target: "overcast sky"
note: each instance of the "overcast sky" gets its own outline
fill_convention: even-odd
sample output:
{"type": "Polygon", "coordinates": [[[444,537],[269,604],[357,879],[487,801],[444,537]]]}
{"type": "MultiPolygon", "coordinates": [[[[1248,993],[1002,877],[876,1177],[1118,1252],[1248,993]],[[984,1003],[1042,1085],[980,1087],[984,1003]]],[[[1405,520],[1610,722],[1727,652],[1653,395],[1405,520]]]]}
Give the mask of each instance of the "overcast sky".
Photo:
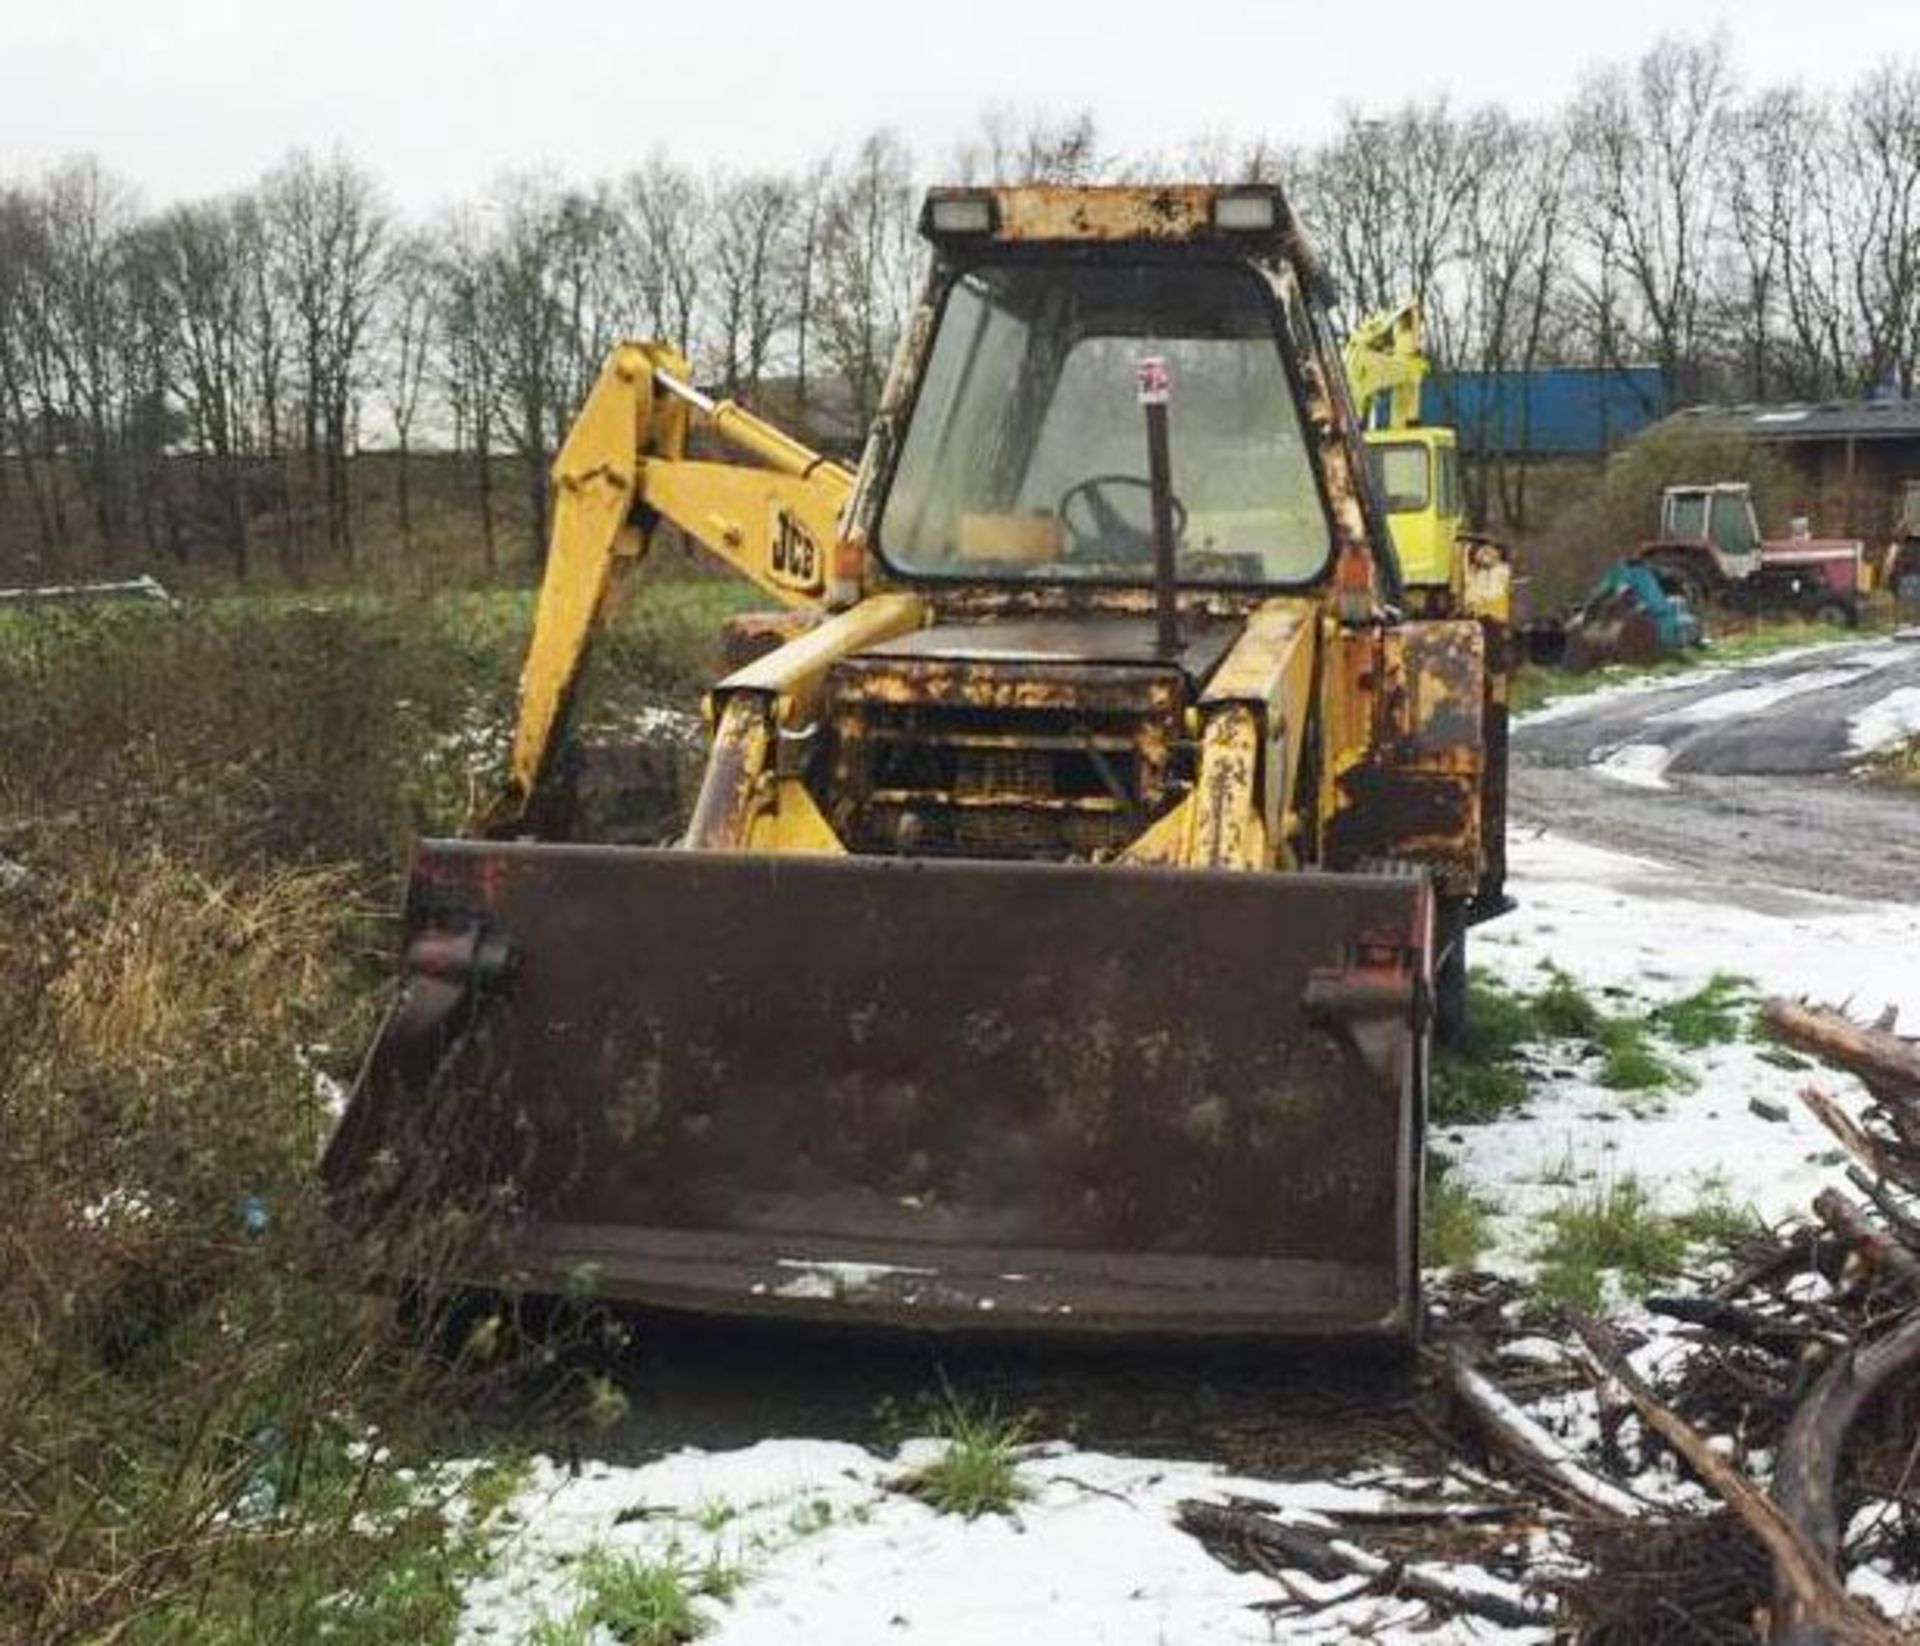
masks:
{"type": "Polygon", "coordinates": [[[1664,31],[1706,32],[1725,24],[1743,81],[1838,85],[1886,57],[1920,59],[1919,0],[1259,0],[841,0],[773,5],[761,0],[643,0],[619,5],[447,0],[0,0],[0,176],[33,171],[68,154],[93,151],[157,202],[245,185],[292,146],[347,147],[415,212],[473,194],[501,172],[549,164],[576,178],[622,171],[661,143],[697,165],[780,166],[856,140],[875,125],[893,125],[933,171],[988,104],[1094,110],[1107,148],[1163,151],[1209,129],[1301,140],[1326,131],[1343,104],[1377,105],[1446,90],[1459,104],[1494,101],[1528,112],[1557,104],[1591,62],[1631,58],[1664,31]]]}

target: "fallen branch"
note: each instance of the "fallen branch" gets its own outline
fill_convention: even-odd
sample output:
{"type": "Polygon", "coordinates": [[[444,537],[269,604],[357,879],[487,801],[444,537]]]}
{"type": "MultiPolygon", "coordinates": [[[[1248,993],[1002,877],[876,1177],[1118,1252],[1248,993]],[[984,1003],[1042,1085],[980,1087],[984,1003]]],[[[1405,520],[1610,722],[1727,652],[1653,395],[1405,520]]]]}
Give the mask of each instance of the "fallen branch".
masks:
{"type": "Polygon", "coordinates": [[[1856,1205],[1837,1190],[1827,1189],[1816,1196],[1812,1206],[1820,1219],[1842,1236],[1881,1278],[1920,1298],[1920,1257],[1870,1222],[1856,1205]]]}
{"type": "Polygon", "coordinates": [[[1505,1524],[1520,1519],[1537,1520],[1537,1511],[1511,1503],[1455,1502],[1419,1503],[1403,1501],[1376,1506],[1346,1507],[1325,1512],[1344,1525],[1395,1527],[1430,1525],[1458,1525],[1505,1524]]]}
{"type": "Polygon", "coordinates": [[[1514,1458],[1528,1472],[1575,1505],[1613,1518],[1632,1519],[1647,1514],[1646,1504],[1586,1467],[1564,1443],[1549,1433],[1491,1381],[1456,1355],[1449,1361],[1449,1385],[1489,1441],[1514,1458]]]}
{"type": "Polygon", "coordinates": [[[1821,1552],[1777,1505],[1652,1393],[1602,1327],[1578,1311],[1569,1311],[1572,1326],[1606,1374],[1616,1379],[1632,1401],[1646,1426],[1663,1439],[1727,1505],[1769,1552],[1782,1602],[1779,1632],[1773,1638],[1786,1646],[1893,1646],[1900,1637],[1861,1603],[1849,1596],[1821,1552]]]}
{"type": "Polygon", "coordinates": [[[1769,1030],[1788,1044],[1858,1076],[1879,1096],[1899,1104],[1911,1104],[1920,1115],[1920,1043],[1892,1033],[1884,1021],[1873,1026],[1860,1025],[1838,1010],[1775,998],[1765,1004],[1761,1017],[1769,1030]]]}
{"type": "Polygon", "coordinates": [[[1831,1095],[1814,1086],[1806,1086],[1800,1092],[1801,1100],[1834,1136],[1875,1178],[1902,1181],[1901,1172],[1881,1144],[1862,1129],[1831,1095]]]}
{"type": "Polygon", "coordinates": [[[1201,1539],[1253,1546],[1281,1564],[1324,1581],[1356,1575],[1391,1593],[1479,1616],[1504,1627],[1536,1626],[1552,1622],[1555,1613],[1546,1602],[1525,1600],[1474,1584],[1439,1568],[1398,1564],[1348,1541],[1253,1512],[1190,1499],[1181,1501],[1177,1509],[1181,1527],[1201,1539]]]}
{"type": "Polygon", "coordinates": [[[1813,1325],[1780,1319],[1716,1297],[1655,1295],[1646,1298],[1644,1306],[1652,1313],[1695,1325],[1784,1356],[1797,1357],[1810,1342],[1839,1343],[1847,1341],[1837,1333],[1813,1325]]]}
{"type": "Polygon", "coordinates": [[[1850,1350],[1830,1365],[1794,1413],[1780,1442],[1775,1489],[1785,1513],[1829,1564],[1838,1563],[1840,1529],[1835,1499],[1838,1467],[1850,1427],[1867,1404],[1892,1379],[1920,1365],[1920,1311],[1914,1311],[1891,1332],[1865,1347],[1850,1350]]]}
{"type": "Polygon", "coordinates": [[[1904,1207],[1884,1185],[1856,1167],[1847,1169],[1848,1180],[1871,1201],[1897,1237],[1911,1249],[1920,1252],[1920,1219],[1904,1207]]]}
{"type": "Polygon", "coordinates": [[[1764,1256],[1746,1264],[1713,1289],[1711,1296],[1720,1299],[1731,1299],[1754,1287],[1771,1282],[1787,1272],[1799,1269],[1818,1269],[1820,1265],[1820,1235],[1810,1228],[1797,1228],[1789,1231],[1779,1245],[1764,1256]]]}

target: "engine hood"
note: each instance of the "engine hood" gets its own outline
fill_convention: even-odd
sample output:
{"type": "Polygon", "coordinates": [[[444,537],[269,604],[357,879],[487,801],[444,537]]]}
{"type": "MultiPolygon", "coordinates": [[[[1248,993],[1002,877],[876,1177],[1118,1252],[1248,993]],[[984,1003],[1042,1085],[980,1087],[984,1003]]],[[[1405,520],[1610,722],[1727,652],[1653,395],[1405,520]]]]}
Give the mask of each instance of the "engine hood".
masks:
{"type": "Polygon", "coordinates": [[[1235,619],[1189,616],[1182,619],[1182,646],[1172,657],[1159,652],[1153,618],[1112,615],[995,619],[977,622],[937,624],[870,647],[858,655],[878,660],[1023,667],[1135,667],[1158,670],[1177,668],[1195,688],[1203,684],[1217,668],[1245,625],[1235,619]]]}

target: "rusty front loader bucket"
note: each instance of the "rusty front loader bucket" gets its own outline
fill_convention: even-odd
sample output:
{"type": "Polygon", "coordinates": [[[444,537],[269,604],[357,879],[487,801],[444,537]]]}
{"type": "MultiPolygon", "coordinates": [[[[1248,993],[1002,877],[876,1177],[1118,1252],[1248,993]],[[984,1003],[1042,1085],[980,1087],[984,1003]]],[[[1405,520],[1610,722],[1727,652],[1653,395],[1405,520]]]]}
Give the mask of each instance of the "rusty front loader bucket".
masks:
{"type": "Polygon", "coordinates": [[[1257,874],[439,842],[421,848],[409,895],[404,992],[371,1053],[326,1164],[351,1205],[441,1194],[508,1205],[510,1265],[522,1284],[705,1312],[861,1316],[914,1327],[1252,1336],[1411,1336],[1417,1324],[1415,1245],[1431,904],[1423,877],[1257,874]]]}

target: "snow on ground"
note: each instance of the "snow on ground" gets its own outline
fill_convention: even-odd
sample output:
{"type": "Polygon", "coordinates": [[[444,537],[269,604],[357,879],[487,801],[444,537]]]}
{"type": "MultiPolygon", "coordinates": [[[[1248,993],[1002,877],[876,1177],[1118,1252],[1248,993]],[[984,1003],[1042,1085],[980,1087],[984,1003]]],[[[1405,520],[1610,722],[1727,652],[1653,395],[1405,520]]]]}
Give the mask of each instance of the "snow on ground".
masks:
{"type": "MultiPolygon", "coordinates": [[[[1920,1027],[1920,904],[1866,903],[1770,888],[1703,885],[1697,875],[1548,835],[1513,842],[1509,888],[1521,907],[1472,934],[1471,960],[1511,986],[1537,990],[1555,965],[1590,989],[1619,989],[1612,1009],[1673,1001],[1724,972],[1752,980],[1758,992],[1803,995],[1872,1015],[1892,1004],[1905,1025],[1920,1027]]],[[[1766,1061],[1763,1043],[1744,1038],[1728,1045],[1667,1054],[1693,1077],[1690,1089],[1641,1096],[1605,1090],[1572,1048],[1544,1050],[1532,1100],[1517,1114],[1487,1124],[1444,1128],[1436,1139],[1466,1181],[1500,1206],[1489,1267],[1523,1272],[1534,1217],[1566,1196],[1572,1183],[1590,1187],[1632,1174],[1669,1210],[1697,1201],[1704,1182],[1719,1180],[1730,1198],[1771,1219],[1804,1212],[1813,1195],[1836,1177],[1834,1142],[1797,1099],[1810,1074],[1766,1061]],[[1767,1119],[1749,1106],[1756,1097],[1787,1118],[1767,1119]]],[[[1860,1092],[1850,1077],[1820,1074],[1821,1084],[1846,1100],[1860,1092]]]]}
{"type": "Polygon", "coordinates": [[[1849,718],[1849,744],[1859,754],[1872,754],[1920,736],[1920,687],[1899,687],[1849,718]]]}
{"type": "Polygon", "coordinates": [[[842,1442],[779,1438],[727,1453],[682,1451],[638,1468],[591,1463],[575,1476],[542,1459],[510,1510],[519,1526],[506,1536],[490,1574],[468,1588],[457,1638],[461,1646],[523,1646],[545,1621],[565,1621],[584,1598],[573,1571],[581,1552],[594,1548],[698,1569],[710,1559],[737,1568],[745,1580],[729,1600],[702,1599],[713,1646],[829,1640],[838,1646],[915,1641],[931,1646],[1044,1637],[1055,1646],[1169,1642],[1336,1642],[1355,1638],[1450,1643],[1543,1640],[1546,1632],[1457,1625],[1415,1634],[1424,1608],[1386,1597],[1343,1597],[1356,1585],[1297,1579],[1300,1591],[1335,1602],[1309,1620],[1272,1619],[1261,1607],[1281,1593],[1268,1577],[1230,1572],[1173,1522],[1181,1498],[1250,1498],[1322,1527],[1324,1512],[1385,1503],[1377,1488],[1234,1478],[1202,1463],[1141,1460],[1041,1447],[1018,1470],[1031,1496],[1011,1513],[970,1520],[942,1514],[896,1488],[903,1473],[938,1456],[939,1442],[910,1440],[891,1458],[842,1442]]]}
{"type": "Polygon", "coordinates": [[[1637,743],[1619,745],[1590,768],[1595,775],[1631,787],[1658,790],[1671,789],[1664,774],[1676,751],[1664,745],[1637,743]]]}
{"type": "Polygon", "coordinates": [[[1697,725],[1749,719],[1795,697],[1855,682],[1863,672],[1904,661],[1904,654],[1890,651],[1880,655],[1863,653],[1846,667],[1815,668],[1780,679],[1721,691],[1649,717],[1649,724],[1697,725]]]}
{"type": "MultiPolygon", "coordinates": [[[[1593,705],[1616,698],[1694,690],[1745,667],[1813,662],[1843,647],[1866,659],[1866,668],[1897,662],[1902,655],[1892,650],[1895,641],[1905,637],[1906,631],[1879,644],[1862,649],[1858,640],[1820,641],[1734,662],[1713,663],[1675,673],[1646,674],[1636,665],[1613,665],[1600,670],[1603,677],[1611,676],[1604,685],[1559,695],[1517,717],[1515,726],[1542,724],[1583,713],[1593,705]]],[[[1856,677],[1862,665],[1857,662],[1845,672],[1848,678],[1856,677]]]]}

